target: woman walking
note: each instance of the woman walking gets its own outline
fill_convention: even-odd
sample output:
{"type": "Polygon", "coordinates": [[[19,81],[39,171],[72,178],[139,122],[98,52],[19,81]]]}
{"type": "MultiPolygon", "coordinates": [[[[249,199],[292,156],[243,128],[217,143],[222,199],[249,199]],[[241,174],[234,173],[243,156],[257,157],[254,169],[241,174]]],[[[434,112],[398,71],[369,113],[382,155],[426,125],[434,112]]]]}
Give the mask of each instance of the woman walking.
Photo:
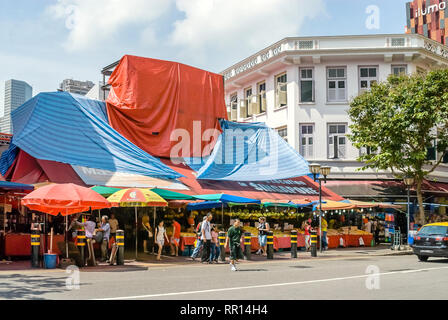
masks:
{"type": "Polygon", "coordinates": [[[165,239],[169,244],[169,239],[168,239],[164,225],[164,221],[160,221],[156,229],[155,237],[158,248],[157,260],[160,261],[161,261],[161,254],[165,243],[165,239]]]}

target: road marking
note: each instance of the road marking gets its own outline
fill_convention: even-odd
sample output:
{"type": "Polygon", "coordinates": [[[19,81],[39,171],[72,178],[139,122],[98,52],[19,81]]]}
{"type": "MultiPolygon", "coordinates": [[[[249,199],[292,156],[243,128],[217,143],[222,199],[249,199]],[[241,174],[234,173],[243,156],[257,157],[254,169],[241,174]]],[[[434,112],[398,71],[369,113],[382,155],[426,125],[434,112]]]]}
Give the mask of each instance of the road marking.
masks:
{"type": "MultiPolygon", "coordinates": [[[[135,296],[119,297],[111,298],[91,299],[94,300],[128,300],[149,298],[164,297],[182,295],[188,295],[204,293],[220,292],[240,290],[255,289],[288,286],[308,284],[327,282],[346,280],[357,279],[373,276],[370,274],[363,275],[344,277],[333,278],[316,280],[302,281],[297,282],[281,283],[240,287],[223,288],[202,290],[181,292],[177,292],[145,295],[135,296]]],[[[397,274],[406,274],[427,271],[432,271],[437,270],[448,269],[448,267],[440,267],[436,268],[430,268],[411,270],[391,272],[379,273],[378,276],[381,276],[397,274]]]]}

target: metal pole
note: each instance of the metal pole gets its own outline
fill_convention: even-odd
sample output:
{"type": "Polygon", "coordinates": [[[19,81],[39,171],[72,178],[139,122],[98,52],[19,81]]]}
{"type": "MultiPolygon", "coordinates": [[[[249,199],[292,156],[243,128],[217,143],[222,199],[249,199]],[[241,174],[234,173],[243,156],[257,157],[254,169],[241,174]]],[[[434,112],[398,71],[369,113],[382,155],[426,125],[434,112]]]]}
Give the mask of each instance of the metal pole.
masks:
{"type": "Polygon", "coordinates": [[[139,259],[138,258],[138,225],[137,218],[138,220],[137,213],[137,207],[133,207],[135,208],[135,240],[135,260],[139,259]]]}
{"type": "Polygon", "coordinates": [[[407,203],[408,201],[407,208],[407,238],[406,242],[409,246],[410,227],[410,186],[407,186],[407,203]]]}
{"type": "Polygon", "coordinates": [[[222,203],[222,225],[224,225],[224,211],[223,204],[225,203],[222,203]]]}
{"type": "Polygon", "coordinates": [[[319,181],[319,245],[321,254],[323,252],[322,243],[322,190],[321,179],[319,178],[318,177],[319,181]]]}
{"type": "MultiPolygon", "coordinates": [[[[65,218],[66,222],[66,225],[65,238],[66,250],[66,258],[69,259],[68,244],[68,217],[66,214],[65,218]]],[[[67,214],[67,212],[65,213],[67,214]]]]}

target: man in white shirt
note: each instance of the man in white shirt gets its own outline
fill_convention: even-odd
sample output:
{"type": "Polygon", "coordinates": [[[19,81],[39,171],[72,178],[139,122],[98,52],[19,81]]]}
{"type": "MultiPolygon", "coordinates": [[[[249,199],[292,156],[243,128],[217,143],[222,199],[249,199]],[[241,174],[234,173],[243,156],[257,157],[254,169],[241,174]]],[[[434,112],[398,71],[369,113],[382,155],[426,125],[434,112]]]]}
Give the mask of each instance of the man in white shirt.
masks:
{"type": "Polygon", "coordinates": [[[364,226],[364,230],[369,233],[372,233],[372,224],[370,220],[368,218],[367,221],[364,226]]]}
{"type": "Polygon", "coordinates": [[[203,251],[202,260],[203,264],[205,262],[212,263],[210,260],[211,238],[212,240],[211,231],[211,225],[210,223],[213,218],[213,217],[212,213],[208,213],[205,221],[203,221],[201,228],[202,235],[201,238],[203,245],[203,251]]]}

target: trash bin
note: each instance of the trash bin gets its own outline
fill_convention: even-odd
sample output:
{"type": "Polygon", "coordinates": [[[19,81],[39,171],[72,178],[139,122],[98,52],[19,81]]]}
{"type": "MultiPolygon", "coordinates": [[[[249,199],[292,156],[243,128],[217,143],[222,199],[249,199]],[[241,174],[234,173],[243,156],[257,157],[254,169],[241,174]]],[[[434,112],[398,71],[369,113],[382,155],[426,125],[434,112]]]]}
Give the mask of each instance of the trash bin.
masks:
{"type": "Polygon", "coordinates": [[[44,254],[44,267],[47,269],[55,269],[57,265],[57,255],[55,254],[44,254]]]}

